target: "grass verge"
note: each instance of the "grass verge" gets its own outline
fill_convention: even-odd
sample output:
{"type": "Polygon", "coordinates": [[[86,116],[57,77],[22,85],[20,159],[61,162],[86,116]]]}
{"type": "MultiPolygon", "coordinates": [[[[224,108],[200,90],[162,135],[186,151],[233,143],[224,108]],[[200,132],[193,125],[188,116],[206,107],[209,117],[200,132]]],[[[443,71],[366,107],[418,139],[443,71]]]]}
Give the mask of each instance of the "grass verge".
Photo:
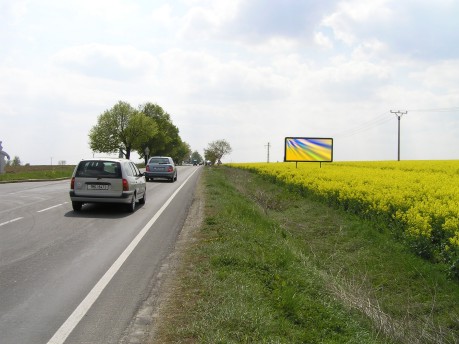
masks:
{"type": "Polygon", "coordinates": [[[75,167],[70,165],[60,166],[41,165],[37,166],[6,166],[4,174],[0,174],[0,182],[8,182],[28,180],[46,180],[51,179],[70,178],[75,167]]]}
{"type": "Polygon", "coordinates": [[[375,229],[373,225],[356,217],[293,193],[278,185],[273,184],[250,172],[229,168],[208,168],[203,175],[206,201],[204,223],[195,234],[195,239],[185,254],[174,290],[161,314],[161,321],[156,332],[155,342],[216,343],[457,343],[459,339],[459,287],[457,282],[447,280],[439,268],[412,255],[402,246],[392,241],[389,233],[375,229]]]}

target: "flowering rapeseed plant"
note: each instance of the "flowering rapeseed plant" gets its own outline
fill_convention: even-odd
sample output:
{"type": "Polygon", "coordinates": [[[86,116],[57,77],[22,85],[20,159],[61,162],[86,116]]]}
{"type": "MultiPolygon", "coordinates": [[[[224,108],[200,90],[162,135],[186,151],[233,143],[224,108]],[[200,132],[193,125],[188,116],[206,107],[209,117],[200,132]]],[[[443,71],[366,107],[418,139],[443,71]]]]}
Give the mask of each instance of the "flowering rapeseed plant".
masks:
{"type": "Polygon", "coordinates": [[[322,198],[328,202],[352,212],[371,219],[390,222],[401,230],[405,239],[420,255],[437,260],[445,260],[456,270],[452,273],[459,277],[459,161],[412,161],[390,162],[334,162],[320,166],[316,163],[299,163],[297,169],[293,163],[254,163],[232,164],[233,167],[249,169],[283,183],[322,198]]]}

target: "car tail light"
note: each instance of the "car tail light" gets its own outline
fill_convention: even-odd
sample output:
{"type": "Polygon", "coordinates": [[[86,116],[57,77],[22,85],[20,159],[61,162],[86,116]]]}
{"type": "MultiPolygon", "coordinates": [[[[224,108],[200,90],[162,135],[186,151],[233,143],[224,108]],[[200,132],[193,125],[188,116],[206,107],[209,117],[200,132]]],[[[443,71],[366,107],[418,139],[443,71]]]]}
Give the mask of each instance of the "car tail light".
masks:
{"type": "Polygon", "coordinates": [[[129,188],[128,181],[125,179],[122,180],[123,187],[123,191],[129,191],[129,188]]]}
{"type": "Polygon", "coordinates": [[[75,177],[72,177],[71,182],[71,187],[69,187],[73,190],[74,189],[75,181],[75,177]]]}
{"type": "Polygon", "coordinates": [[[168,167],[168,172],[173,172],[173,167],[171,166],[168,167]]]}
{"type": "Polygon", "coordinates": [[[149,165],[146,165],[146,171],[150,171],[150,169],[149,165]]]}

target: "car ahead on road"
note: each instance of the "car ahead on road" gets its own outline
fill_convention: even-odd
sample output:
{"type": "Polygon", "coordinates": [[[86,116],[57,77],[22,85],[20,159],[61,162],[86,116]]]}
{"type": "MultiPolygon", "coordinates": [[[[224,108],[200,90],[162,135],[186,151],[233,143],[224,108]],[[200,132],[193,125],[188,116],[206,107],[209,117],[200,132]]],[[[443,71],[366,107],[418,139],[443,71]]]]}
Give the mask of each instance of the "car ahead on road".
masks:
{"type": "Polygon", "coordinates": [[[147,181],[151,179],[152,180],[155,178],[164,178],[169,180],[173,182],[177,180],[177,169],[173,160],[171,157],[166,157],[154,156],[149,159],[146,167],[145,176],[147,181]]]}
{"type": "Polygon", "coordinates": [[[144,204],[146,200],[146,182],[144,174],[140,172],[136,165],[129,160],[125,159],[101,158],[83,160],[76,166],[71,178],[70,197],[74,211],[80,211],[84,203],[119,203],[126,204],[128,212],[134,212],[137,200],[140,204],[144,204]]]}

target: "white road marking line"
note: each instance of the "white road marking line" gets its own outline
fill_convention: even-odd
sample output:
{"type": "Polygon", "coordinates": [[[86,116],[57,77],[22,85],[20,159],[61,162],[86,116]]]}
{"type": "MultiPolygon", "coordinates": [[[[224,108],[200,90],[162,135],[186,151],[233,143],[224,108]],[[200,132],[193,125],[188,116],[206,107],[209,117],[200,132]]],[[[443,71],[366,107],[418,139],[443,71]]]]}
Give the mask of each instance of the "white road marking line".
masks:
{"type": "Polygon", "coordinates": [[[72,331],[76,327],[98,298],[111,280],[131,254],[142,239],[172,201],[183,187],[197,170],[196,169],[170,197],[144,227],[121,254],[113,264],[102,277],[69,317],[62,325],[48,342],[48,344],[63,344],[72,331]]]}
{"type": "Polygon", "coordinates": [[[39,213],[55,208],[63,205],[68,203],[69,202],[65,202],[63,203],[49,207],[38,211],[36,212],[39,213]]]}
{"type": "Polygon", "coordinates": [[[1,226],[17,221],[23,219],[23,217],[18,217],[20,218],[16,218],[6,222],[0,223],[0,227],[1,226]]]}

